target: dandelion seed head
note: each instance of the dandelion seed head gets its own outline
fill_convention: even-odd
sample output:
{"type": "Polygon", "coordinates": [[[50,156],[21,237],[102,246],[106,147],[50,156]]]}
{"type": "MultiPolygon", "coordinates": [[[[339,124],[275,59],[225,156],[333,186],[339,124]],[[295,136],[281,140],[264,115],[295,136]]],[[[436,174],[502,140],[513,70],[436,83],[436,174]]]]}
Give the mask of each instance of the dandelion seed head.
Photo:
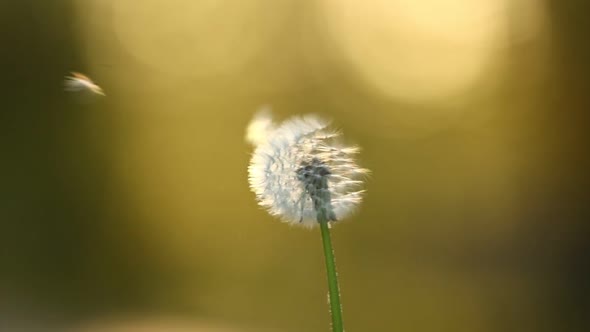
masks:
{"type": "MultiPolygon", "coordinates": [[[[340,133],[329,128],[329,122],[312,115],[302,117],[292,117],[278,126],[274,124],[263,128],[273,128],[265,132],[264,140],[253,141],[255,148],[249,167],[249,181],[251,190],[255,193],[260,205],[267,209],[271,214],[280,217],[283,221],[308,227],[316,227],[319,211],[330,222],[336,222],[349,216],[361,202],[364,190],[362,190],[363,180],[368,171],[358,166],[354,156],[360,151],[357,147],[339,145],[340,133]]],[[[254,126],[254,122],[261,121],[259,115],[252,120],[248,130],[254,126]]]]}

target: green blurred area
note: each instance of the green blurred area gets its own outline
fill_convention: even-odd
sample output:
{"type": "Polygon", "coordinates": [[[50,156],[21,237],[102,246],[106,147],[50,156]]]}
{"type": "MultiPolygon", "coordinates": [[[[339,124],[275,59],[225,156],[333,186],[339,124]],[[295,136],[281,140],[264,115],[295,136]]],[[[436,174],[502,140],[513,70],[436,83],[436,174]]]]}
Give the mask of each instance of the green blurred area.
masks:
{"type": "MultiPolygon", "coordinates": [[[[588,58],[586,1],[537,1],[546,10],[542,31],[523,40],[516,33],[521,15],[508,19],[506,40],[482,75],[461,90],[435,96],[390,94],[372,84],[362,65],[381,59],[367,50],[365,63],[345,56],[315,2],[284,1],[220,2],[142,2],[10,0],[0,2],[0,60],[3,65],[0,122],[0,330],[9,331],[16,326],[82,327],[113,318],[143,321],[169,316],[182,321],[210,321],[242,331],[328,331],[325,278],[319,233],[283,225],[259,208],[247,184],[247,167],[251,150],[244,140],[244,131],[254,112],[263,105],[271,105],[280,120],[294,114],[315,113],[332,118],[348,140],[361,146],[360,164],[371,170],[365,200],[358,214],[334,228],[333,237],[341,282],[346,331],[588,331],[590,307],[590,236],[588,230],[588,125],[587,80],[588,58]],[[106,91],[107,97],[83,102],[61,90],[63,77],[73,70],[87,73],[106,91]]],[[[426,60],[439,61],[435,52],[426,60]]],[[[410,76],[419,66],[406,68],[410,76]]]]}

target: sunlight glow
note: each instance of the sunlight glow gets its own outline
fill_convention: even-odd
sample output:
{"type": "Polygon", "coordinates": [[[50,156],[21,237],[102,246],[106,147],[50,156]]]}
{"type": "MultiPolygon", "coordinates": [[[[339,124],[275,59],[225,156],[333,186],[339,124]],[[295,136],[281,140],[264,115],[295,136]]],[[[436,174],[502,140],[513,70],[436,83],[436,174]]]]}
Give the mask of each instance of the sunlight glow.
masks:
{"type": "Polygon", "coordinates": [[[347,59],[364,80],[379,91],[391,97],[413,101],[452,96],[465,91],[477,80],[498,54],[507,36],[507,0],[472,1],[466,0],[370,0],[366,1],[344,0],[323,0],[322,9],[332,37],[337,43],[347,59]]]}
{"type": "Polygon", "coordinates": [[[282,22],[281,11],[276,8],[285,5],[281,2],[276,3],[262,0],[242,1],[204,0],[197,1],[171,0],[163,2],[156,0],[144,0],[139,7],[135,1],[112,1],[114,29],[120,41],[132,55],[145,64],[168,73],[186,76],[207,76],[234,73],[243,69],[262,50],[272,44],[272,39],[276,37],[277,27],[282,22]]]}

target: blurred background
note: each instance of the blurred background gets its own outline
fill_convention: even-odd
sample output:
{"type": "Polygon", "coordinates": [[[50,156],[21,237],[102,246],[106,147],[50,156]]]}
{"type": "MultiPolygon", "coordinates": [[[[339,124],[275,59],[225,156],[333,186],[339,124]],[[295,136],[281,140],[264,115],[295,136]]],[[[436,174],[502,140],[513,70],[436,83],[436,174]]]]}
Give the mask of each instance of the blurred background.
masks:
{"type": "Polygon", "coordinates": [[[365,201],[357,215],[334,228],[333,235],[341,283],[346,331],[589,331],[590,327],[590,235],[588,223],[588,105],[587,1],[510,0],[366,0],[135,1],[127,0],[1,0],[0,5],[0,117],[0,331],[285,331],[329,331],[325,278],[319,230],[303,230],[280,223],[258,207],[247,185],[247,167],[251,150],[244,140],[245,127],[259,106],[271,105],[278,119],[301,113],[316,113],[334,120],[349,142],[361,145],[360,164],[372,170],[365,201]],[[83,100],[63,91],[62,79],[72,71],[84,72],[105,90],[106,97],[83,100]]]}

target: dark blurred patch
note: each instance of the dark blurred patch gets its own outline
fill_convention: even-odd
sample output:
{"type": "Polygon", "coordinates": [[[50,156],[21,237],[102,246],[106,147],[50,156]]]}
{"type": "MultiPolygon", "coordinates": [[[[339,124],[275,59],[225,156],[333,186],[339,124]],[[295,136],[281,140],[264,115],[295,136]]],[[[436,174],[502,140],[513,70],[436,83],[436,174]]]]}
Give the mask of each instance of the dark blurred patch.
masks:
{"type": "Polygon", "coordinates": [[[109,117],[98,116],[93,105],[79,105],[63,92],[62,77],[71,70],[84,70],[85,62],[80,55],[78,42],[81,37],[75,29],[74,18],[70,1],[1,1],[0,6],[0,42],[0,61],[3,67],[0,91],[1,173],[0,204],[0,319],[3,325],[10,321],[68,320],[99,312],[140,306],[145,279],[136,275],[149,275],[144,266],[146,249],[141,247],[141,241],[129,241],[137,232],[121,222],[119,211],[114,207],[109,186],[109,161],[96,130],[109,132],[109,117]]]}

